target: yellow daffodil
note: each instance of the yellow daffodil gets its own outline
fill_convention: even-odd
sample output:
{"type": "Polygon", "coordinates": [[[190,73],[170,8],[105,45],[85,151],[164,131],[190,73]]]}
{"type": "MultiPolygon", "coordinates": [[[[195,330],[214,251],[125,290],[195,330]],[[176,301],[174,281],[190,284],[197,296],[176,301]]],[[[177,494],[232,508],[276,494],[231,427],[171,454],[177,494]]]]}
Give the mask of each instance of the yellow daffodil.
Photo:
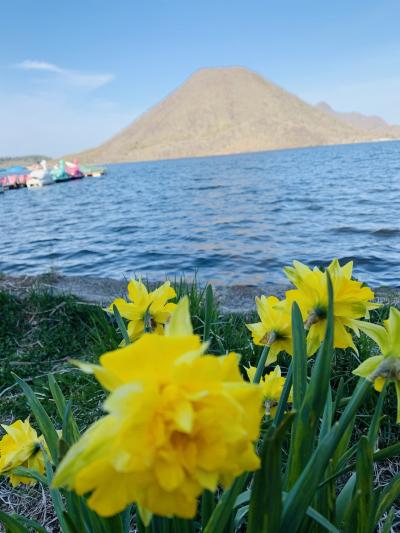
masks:
{"type": "Polygon", "coordinates": [[[87,504],[101,516],[110,516],[121,511],[130,503],[137,502],[145,517],[152,513],[165,516],[193,517],[196,513],[198,496],[206,489],[214,491],[220,483],[228,486],[235,477],[246,471],[253,471],[259,467],[259,460],[255,453],[253,444],[258,436],[261,417],[262,391],[260,386],[243,382],[238,367],[238,355],[233,353],[219,357],[202,354],[206,348],[192,330],[188,308],[188,300],[184,299],[178,305],[167,328],[166,335],[145,334],[132,345],[101,356],[99,366],[89,368],[111,392],[104,404],[106,415],[90,427],[77,443],[71,447],[58,469],[54,479],[54,486],[66,486],[80,494],[90,493],[87,504]]]}
{"type": "Polygon", "coordinates": [[[37,471],[42,474],[44,471],[44,460],[41,446],[46,446],[43,437],[38,437],[36,430],[30,426],[29,419],[24,420],[26,421],[18,420],[10,425],[1,425],[6,433],[0,441],[0,475],[6,475],[14,487],[22,483],[27,484],[34,484],[37,482],[30,478],[13,474],[12,469],[20,466],[29,468],[37,471]]]}
{"type": "MultiPolygon", "coordinates": [[[[274,370],[266,374],[262,379],[260,383],[262,387],[267,416],[274,417],[279,400],[281,396],[286,379],[281,374],[281,369],[278,364],[274,369],[274,370]]],[[[253,381],[257,368],[252,366],[250,368],[246,368],[247,375],[250,381],[253,381]]]]}
{"type": "Polygon", "coordinates": [[[278,298],[272,296],[266,297],[261,295],[261,298],[256,297],[256,305],[258,314],[261,320],[260,322],[246,325],[248,329],[252,332],[253,342],[257,345],[270,345],[266,365],[274,363],[277,359],[278,354],[283,351],[292,354],[291,317],[290,310],[286,301],[280,302],[278,298]]]}
{"type": "Polygon", "coordinates": [[[169,319],[172,312],[177,304],[168,301],[176,297],[176,291],[170,286],[170,282],[166,282],[162,285],[150,293],[141,281],[131,280],[128,285],[128,295],[130,303],[121,298],[118,298],[112,302],[107,311],[113,314],[113,307],[116,306],[121,316],[128,320],[128,329],[129,338],[133,341],[140,337],[146,331],[152,331],[159,334],[163,334],[165,325],[169,319]]]}
{"type": "Polygon", "coordinates": [[[397,397],[397,423],[400,423],[400,312],[398,309],[391,307],[388,320],[384,321],[384,327],[382,326],[370,323],[362,323],[364,332],[372,338],[379,346],[381,354],[367,359],[362,363],[358,367],[353,373],[372,381],[376,390],[381,392],[386,381],[392,381],[395,385],[397,397]]]}
{"type": "Polygon", "coordinates": [[[309,355],[315,354],[325,336],[328,302],[327,279],[327,271],[331,277],[333,288],[334,336],[334,346],[338,348],[345,348],[350,347],[356,350],[350,330],[358,334],[364,323],[354,319],[367,318],[371,309],[379,307],[370,301],[375,297],[373,291],[359,282],[351,279],[353,263],[349,262],[342,267],[335,258],[324,273],[316,267],[312,270],[298,261],[294,261],[293,266],[284,269],[289,280],[295,285],[296,289],[287,291],[286,298],[290,304],[297,302],[304,318],[306,327],[309,331],[307,337],[307,350],[309,355]]]}

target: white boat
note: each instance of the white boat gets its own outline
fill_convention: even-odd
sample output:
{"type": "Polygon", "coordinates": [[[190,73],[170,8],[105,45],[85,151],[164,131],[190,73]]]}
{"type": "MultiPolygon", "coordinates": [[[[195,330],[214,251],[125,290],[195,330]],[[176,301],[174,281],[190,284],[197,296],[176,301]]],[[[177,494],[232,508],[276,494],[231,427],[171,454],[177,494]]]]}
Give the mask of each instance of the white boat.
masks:
{"type": "Polygon", "coordinates": [[[47,168],[47,163],[44,159],[40,164],[40,168],[33,170],[29,175],[26,182],[28,188],[36,188],[54,184],[54,181],[50,173],[47,168]]]}

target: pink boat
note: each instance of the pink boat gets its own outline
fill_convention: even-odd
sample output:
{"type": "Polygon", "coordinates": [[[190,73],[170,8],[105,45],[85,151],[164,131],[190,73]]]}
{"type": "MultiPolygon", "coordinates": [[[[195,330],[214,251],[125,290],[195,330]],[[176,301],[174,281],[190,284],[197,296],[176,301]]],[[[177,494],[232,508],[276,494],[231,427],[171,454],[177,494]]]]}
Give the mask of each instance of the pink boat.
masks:
{"type": "Polygon", "coordinates": [[[17,189],[21,188],[26,187],[26,181],[28,176],[27,175],[23,175],[11,174],[13,175],[8,175],[3,177],[0,181],[1,184],[4,189],[17,189]]]}
{"type": "Polygon", "coordinates": [[[72,178],[70,179],[79,179],[84,177],[84,175],[81,171],[78,165],[78,161],[75,159],[72,163],[66,162],[66,166],[65,166],[67,174],[72,178]]]}
{"type": "Polygon", "coordinates": [[[26,181],[28,177],[26,174],[20,175],[22,174],[9,174],[8,176],[4,176],[4,177],[0,179],[0,184],[2,185],[3,189],[21,189],[22,187],[26,187],[26,181]]]}

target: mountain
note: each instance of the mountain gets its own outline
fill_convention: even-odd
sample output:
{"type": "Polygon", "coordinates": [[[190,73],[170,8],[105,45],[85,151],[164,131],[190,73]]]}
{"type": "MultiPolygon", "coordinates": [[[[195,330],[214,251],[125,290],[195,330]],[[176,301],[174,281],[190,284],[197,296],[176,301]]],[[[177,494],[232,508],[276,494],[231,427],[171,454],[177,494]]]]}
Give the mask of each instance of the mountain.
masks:
{"type": "Polygon", "coordinates": [[[381,136],[390,135],[400,137],[400,126],[390,125],[385,120],[378,116],[374,115],[366,115],[356,112],[341,112],[335,111],[327,102],[320,102],[315,106],[319,109],[354,127],[366,130],[377,134],[377,137],[381,136]]]}
{"type": "MultiPolygon", "coordinates": [[[[311,105],[252,71],[241,67],[207,68],[197,71],[182,85],[123,130],[108,141],[96,148],[74,155],[83,162],[100,163],[167,159],[261,151],[284,148],[355,142],[376,139],[375,133],[360,127],[352,125],[331,113],[311,105]]],[[[387,137],[392,138],[396,136],[388,132],[387,137]]]]}

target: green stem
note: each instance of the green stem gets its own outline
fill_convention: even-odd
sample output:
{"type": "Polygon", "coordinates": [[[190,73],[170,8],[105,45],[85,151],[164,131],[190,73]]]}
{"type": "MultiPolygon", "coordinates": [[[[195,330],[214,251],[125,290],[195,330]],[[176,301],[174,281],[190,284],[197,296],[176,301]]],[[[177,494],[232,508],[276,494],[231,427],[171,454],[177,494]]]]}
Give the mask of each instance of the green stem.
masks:
{"type": "Polygon", "coordinates": [[[244,488],[248,479],[248,474],[244,473],[234,481],[230,488],[223,493],[206,526],[203,530],[204,533],[219,533],[223,531],[229,519],[237,498],[244,488]]]}
{"type": "Polygon", "coordinates": [[[205,527],[209,520],[215,507],[215,500],[214,493],[208,490],[203,493],[201,500],[201,520],[203,528],[205,527]]]}
{"type": "Polygon", "coordinates": [[[273,427],[277,427],[282,421],[284,414],[286,410],[292,384],[292,373],[293,365],[291,360],[287,373],[283,390],[279,400],[278,406],[272,424],[273,427]]]}
{"type": "Polygon", "coordinates": [[[371,382],[364,380],[358,384],[350,401],[338,422],[333,426],[331,430],[320,443],[313,453],[303,471],[292,488],[288,493],[284,503],[282,519],[281,531],[296,531],[304,517],[307,508],[310,504],[327,466],[339,442],[371,387],[371,382]]]}
{"type": "Polygon", "coordinates": [[[256,372],[253,381],[253,383],[257,384],[260,383],[262,375],[268,355],[270,348],[270,344],[266,344],[264,347],[259,360],[257,366],[256,372]]]}

